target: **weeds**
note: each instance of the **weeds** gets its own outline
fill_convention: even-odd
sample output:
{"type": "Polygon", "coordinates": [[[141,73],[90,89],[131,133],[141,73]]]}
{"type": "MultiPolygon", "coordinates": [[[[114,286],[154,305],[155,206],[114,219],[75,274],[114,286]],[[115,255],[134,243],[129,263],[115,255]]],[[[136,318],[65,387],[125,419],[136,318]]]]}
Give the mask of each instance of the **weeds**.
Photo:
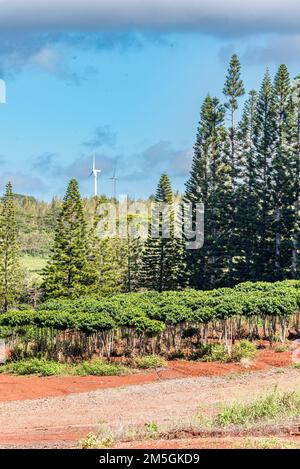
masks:
{"type": "Polygon", "coordinates": [[[106,362],[102,360],[95,360],[91,361],[85,361],[75,366],[74,370],[74,374],[82,376],[94,375],[97,376],[108,376],[121,375],[125,374],[129,371],[126,367],[116,364],[106,362]]]}
{"type": "Polygon", "coordinates": [[[292,442],[284,440],[280,438],[271,437],[267,438],[261,437],[263,438],[246,438],[239,446],[239,448],[244,449],[296,449],[300,447],[297,445],[292,442]]]}
{"type": "Polygon", "coordinates": [[[245,425],[255,423],[259,421],[275,419],[286,416],[296,416],[300,414],[300,392],[288,392],[280,394],[276,389],[270,394],[259,398],[253,402],[244,404],[238,403],[224,407],[222,411],[214,418],[214,425],[223,427],[230,425],[245,425]]]}
{"type": "Polygon", "coordinates": [[[41,376],[64,375],[72,375],[85,376],[89,375],[104,376],[116,376],[125,374],[129,372],[128,368],[117,364],[114,364],[100,360],[84,361],[79,364],[68,365],[59,363],[54,361],[48,361],[44,359],[34,358],[33,359],[29,359],[17,361],[12,361],[0,367],[0,372],[9,373],[17,375],[36,375],[41,376]]]}
{"type": "Polygon", "coordinates": [[[44,359],[33,358],[33,359],[24,360],[13,362],[8,363],[1,368],[1,372],[6,372],[18,375],[28,375],[33,374],[41,376],[45,376],[60,375],[65,373],[68,367],[53,361],[48,361],[44,359]]]}
{"type": "Polygon", "coordinates": [[[277,353],[281,353],[289,351],[289,345],[287,344],[282,344],[284,345],[280,345],[276,347],[275,348],[275,352],[277,353]]]}
{"type": "Polygon", "coordinates": [[[257,350],[256,345],[246,339],[242,340],[231,348],[231,351],[227,350],[223,344],[216,343],[212,344],[208,344],[202,347],[201,352],[202,355],[200,359],[202,361],[212,362],[216,361],[225,362],[238,362],[244,359],[252,359],[256,356],[257,350]]]}
{"type": "Polygon", "coordinates": [[[165,365],[165,361],[162,357],[155,355],[150,355],[148,356],[138,357],[134,359],[134,365],[138,368],[143,369],[147,369],[163,367],[165,365]]]}
{"type": "Polygon", "coordinates": [[[154,438],[158,437],[159,433],[159,428],[157,423],[155,422],[150,422],[145,424],[145,428],[147,433],[146,437],[154,438]]]}

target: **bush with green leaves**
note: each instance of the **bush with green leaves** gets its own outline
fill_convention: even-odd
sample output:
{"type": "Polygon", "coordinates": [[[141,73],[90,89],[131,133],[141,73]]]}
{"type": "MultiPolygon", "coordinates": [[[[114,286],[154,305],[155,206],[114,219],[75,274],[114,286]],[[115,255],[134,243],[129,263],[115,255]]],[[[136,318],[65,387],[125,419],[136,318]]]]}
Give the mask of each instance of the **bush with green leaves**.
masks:
{"type": "Polygon", "coordinates": [[[238,343],[234,344],[231,350],[230,357],[231,361],[235,361],[239,362],[243,359],[254,359],[257,353],[257,349],[256,344],[247,340],[243,339],[238,343]]]}
{"type": "Polygon", "coordinates": [[[29,360],[23,360],[11,362],[4,365],[0,368],[1,371],[13,374],[20,375],[29,375],[34,374],[40,376],[49,376],[62,374],[66,373],[66,367],[62,364],[55,362],[37,358],[33,358],[29,360]]]}
{"type": "Polygon", "coordinates": [[[97,376],[110,376],[123,375],[128,373],[128,369],[118,364],[110,363],[97,359],[99,360],[86,361],[82,363],[77,365],[74,370],[74,374],[82,376],[94,375],[97,376]]]}
{"type": "Polygon", "coordinates": [[[150,356],[146,356],[136,357],[133,362],[133,365],[141,369],[153,369],[162,367],[165,365],[165,361],[162,357],[155,355],[148,355],[150,356]]]}

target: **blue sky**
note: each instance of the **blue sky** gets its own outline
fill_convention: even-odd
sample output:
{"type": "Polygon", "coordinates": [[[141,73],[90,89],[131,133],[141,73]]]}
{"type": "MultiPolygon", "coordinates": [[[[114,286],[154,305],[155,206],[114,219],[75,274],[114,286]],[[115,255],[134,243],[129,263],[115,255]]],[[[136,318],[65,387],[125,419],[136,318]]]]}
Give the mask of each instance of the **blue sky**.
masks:
{"type": "MultiPolygon", "coordinates": [[[[201,22],[170,25],[166,19],[158,26],[154,17],[150,25],[140,18],[135,19],[135,27],[119,24],[120,20],[112,13],[89,28],[95,3],[90,0],[91,17],[70,23],[55,25],[58,21],[54,14],[68,0],[56,1],[57,7],[53,14],[53,24],[41,24],[28,14],[32,21],[25,29],[12,14],[8,17],[12,23],[9,31],[0,33],[0,78],[5,79],[7,90],[7,103],[0,106],[1,137],[0,142],[0,191],[8,180],[12,180],[16,192],[29,194],[48,200],[54,195],[63,195],[69,178],[74,176],[79,179],[82,195],[92,195],[92,181],[89,177],[92,155],[96,153],[98,166],[102,169],[100,181],[101,191],[112,196],[112,185],[109,179],[116,166],[119,179],[118,192],[135,197],[145,197],[154,192],[160,173],[166,170],[171,176],[174,189],[183,190],[190,166],[201,102],[208,92],[223,99],[222,90],[229,59],[234,51],[240,56],[246,89],[258,88],[266,66],[274,73],[281,61],[288,64],[292,77],[299,74],[300,41],[296,27],[288,32],[284,28],[284,22],[293,26],[293,17],[279,21],[275,14],[273,26],[267,18],[259,28],[244,18],[245,10],[228,27],[228,17],[215,18],[212,10],[209,24],[201,22]],[[240,29],[241,19],[246,23],[240,29]]],[[[166,0],[161,0],[160,6],[170,5],[166,0]]],[[[134,0],[124,0],[131,5],[134,0]]],[[[204,6],[209,2],[199,0],[204,6]]],[[[47,12],[46,2],[43,12],[47,12]]]]}

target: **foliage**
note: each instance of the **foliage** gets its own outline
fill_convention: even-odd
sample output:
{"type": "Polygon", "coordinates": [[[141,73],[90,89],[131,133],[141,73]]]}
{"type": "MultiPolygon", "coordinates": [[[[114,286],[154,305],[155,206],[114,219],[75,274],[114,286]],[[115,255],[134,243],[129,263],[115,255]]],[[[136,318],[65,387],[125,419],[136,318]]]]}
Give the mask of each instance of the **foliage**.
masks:
{"type": "Polygon", "coordinates": [[[17,302],[20,296],[22,288],[23,276],[20,266],[19,259],[19,249],[17,243],[17,232],[15,218],[14,196],[11,183],[7,183],[6,190],[0,208],[0,309],[6,311],[17,302]]]}
{"type": "Polygon", "coordinates": [[[276,389],[272,393],[261,397],[247,404],[237,403],[224,407],[222,411],[215,417],[215,423],[217,426],[238,425],[243,425],[255,423],[259,421],[299,415],[300,409],[300,394],[295,392],[279,393],[276,389]]]}
{"type": "Polygon", "coordinates": [[[202,355],[201,360],[202,361],[209,362],[213,362],[217,361],[222,362],[226,362],[230,361],[230,356],[223,344],[215,343],[213,344],[209,344],[205,346],[202,346],[200,351],[202,355]]]}
{"type": "Polygon", "coordinates": [[[70,300],[65,298],[48,300],[35,310],[24,306],[0,315],[0,334],[13,344],[20,358],[41,355],[49,358],[72,357],[90,358],[95,354],[109,358],[112,354],[128,356],[147,355],[181,356],[190,355],[207,360],[238,361],[242,358],[253,358],[255,351],[254,345],[243,339],[263,338],[273,342],[279,339],[284,345],[289,331],[296,326],[300,300],[300,281],[285,281],[273,283],[259,282],[255,284],[246,283],[233,288],[204,291],[193,290],[121,294],[106,298],[95,295],[70,300]],[[208,343],[208,337],[213,338],[213,343],[208,343]]]}
{"type": "Polygon", "coordinates": [[[167,290],[177,290],[183,288],[186,284],[186,279],[187,275],[186,271],[185,254],[181,238],[176,237],[176,222],[174,209],[173,205],[174,199],[170,180],[167,174],[163,173],[160,179],[157,189],[154,207],[151,216],[151,224],[143,253],[142,260],[140,287],[161,292],[167,290]]]}
{"type": "Polygon", "coordinates": [[[74,374],[82,376],[87,376],[91,375],[100,376],[114,376],[126,374],[129,371],[125,367],[117,364],[111,363],[106,362],[102,360],[94,360],[90,361],[85,361],[82,363],[77,365],[74,370],[74,374]]]}
{"type": "Polygon", "coordinates": [[[42,286],[45,297],[77,297],[94,288],[97,277],[95,267],[89,257],[89,249],[90,241],[88,235],[86,222],[83,211],[83,206],[79,191],[77,180],[72,179],[69,184],[58,219],[55,234],[54,243],[50,258],[44,272],[44,281],[42,286]]]}
{"type": "Polygon", "coordinates": [[[164,366],[165,362],[163,358],[159,356],[155,355],[148,355],[150,356],[146,356],[136,357],[134,360],[134,365],[138,368],[144,369],[159,368],[164,366]]]}
{"type": "Polygon", "coordinates": [[[240,361],[244,358],[248,358],[251,359],[255,358],[255,357],[257,353],[257,349],[255,344],[244,339],[238,343],[233,346],[231,352],[230,357],[231,361],[240,361]]]}
{"type": "Polygon", "coordinates": [[[28,375],[35,374],[41,376],[49,376],[62,374],[67,371],[64,365],[57,363],[53,361],[48,361],[44,359],[33,358],[29,360],[22,360],[8,363],[0,368],[3,373],[3,371],[14,374],[19,375],[28,375]]]}

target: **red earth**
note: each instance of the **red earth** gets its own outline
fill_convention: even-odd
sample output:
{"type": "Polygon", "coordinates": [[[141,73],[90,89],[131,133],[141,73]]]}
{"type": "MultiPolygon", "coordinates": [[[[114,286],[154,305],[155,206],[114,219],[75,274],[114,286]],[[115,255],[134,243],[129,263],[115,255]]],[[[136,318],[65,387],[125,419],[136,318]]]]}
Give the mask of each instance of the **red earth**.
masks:
{"type": "Polygon", "coordinates": [[[263,349],[258,352],[257,357],[252,364],[246,364],[195,362],[183,360],[179,360],[169,361],[165,368],[154,371],[140,372],[131,374],[124,376],[109,376],[105,377],[89,376],[85,377],[67,376],[40,377],[36,376],[16,376],[4,374],[0,374],[0,402],[42,398],[54,396],[60,396],[77,393],[81,393],[100,389],[120,387],[149,383],[157,381],[188,377],[209,376],[217,376],[241,373],[247,371],[260,371],[267,370],[273,367],[285,367],[291,364],[291,352],[276,352],[275,349],[263,349]]]}

